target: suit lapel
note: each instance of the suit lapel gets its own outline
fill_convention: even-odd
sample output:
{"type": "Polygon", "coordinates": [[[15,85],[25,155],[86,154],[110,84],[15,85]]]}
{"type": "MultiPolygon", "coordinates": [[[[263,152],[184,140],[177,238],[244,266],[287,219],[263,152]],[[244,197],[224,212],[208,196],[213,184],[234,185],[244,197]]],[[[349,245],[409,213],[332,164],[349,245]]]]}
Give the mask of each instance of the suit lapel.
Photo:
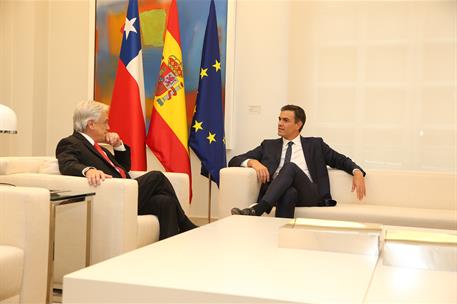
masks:
{"type": "Polygon", "coordinates": [[[274,164],[274,168],[272,168],[272,171],[274,171],[269,173],[273,174],[276,171],[279,166],[282,152],[283,140],[284,139],[280,138],[276,140],[273,145],[274,164]]]}
{"type": "Polygon", "coordinates": [[[314,164],[312,160],[314,158],[313,151],[311,148],[311,146],[305,138],[301,136],[301,142],[304,155],[307,166],[310,174],[313,181],[316,181],[316,174],[314,164]]]}
{"type": "MultiPolygon", "coordinates": [[[[110,165],[106,160],[95,148],[84,136],[77,132],[74,132],[74,136],[80,140],[87,148],[101,160],[107,164],[111,167],[111,163],[110,165]]],[[[110,159],[111,159],[108,154],[107,154],[110,159]]]]}

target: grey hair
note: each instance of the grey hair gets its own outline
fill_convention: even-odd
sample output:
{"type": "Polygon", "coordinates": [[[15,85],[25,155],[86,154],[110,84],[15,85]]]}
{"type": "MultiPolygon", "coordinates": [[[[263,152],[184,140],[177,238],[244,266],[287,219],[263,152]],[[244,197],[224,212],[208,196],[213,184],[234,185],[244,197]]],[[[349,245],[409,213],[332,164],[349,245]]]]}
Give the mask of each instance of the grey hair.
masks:
{"type": "Polygon", "coordinates": [[[73,116],[73,122],[74,130],[78,132],[82,132],[86,129],[87,125],[90,120],[98,120],[102,113],[108,112],[109,107],[105,104],[91,100],[86,101],[82,101],[78,103],[75,109],[73,116]]]}

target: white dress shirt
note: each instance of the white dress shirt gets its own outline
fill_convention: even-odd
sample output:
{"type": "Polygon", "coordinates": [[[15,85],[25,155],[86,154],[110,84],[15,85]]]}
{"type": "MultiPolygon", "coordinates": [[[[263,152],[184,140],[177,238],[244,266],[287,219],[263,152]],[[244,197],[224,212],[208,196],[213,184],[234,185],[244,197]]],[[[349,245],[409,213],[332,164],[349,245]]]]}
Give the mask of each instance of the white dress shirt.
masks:
{"type": "Polygon", "coordinates": [[[301,142],[301,138],[299,134],[297,137],[292,140],[283,139],[283,145],[281,155],[280,163],[278,167],[273,176],[274,179],[282,168],[284,164],[286,151],[287,151],[288,143],[291,141],[294,143],[292,146],[291,162],[295,163],[309,178],[311,182],[312,181],[307,164],[305,159],[303,150],[301,142]]]}

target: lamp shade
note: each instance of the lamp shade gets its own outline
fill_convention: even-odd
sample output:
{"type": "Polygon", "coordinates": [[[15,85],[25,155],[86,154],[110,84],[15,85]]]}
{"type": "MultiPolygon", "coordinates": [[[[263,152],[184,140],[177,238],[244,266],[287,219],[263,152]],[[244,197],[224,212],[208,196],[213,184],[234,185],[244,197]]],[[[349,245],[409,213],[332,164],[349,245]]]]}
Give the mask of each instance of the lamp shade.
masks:
{"type": "Polygon", "coordinates": [[[17,118],[15,112],[10,108],[4,105],[0,104],[0,133],[11,133],[13,134],[17,133],[17,118]]]}

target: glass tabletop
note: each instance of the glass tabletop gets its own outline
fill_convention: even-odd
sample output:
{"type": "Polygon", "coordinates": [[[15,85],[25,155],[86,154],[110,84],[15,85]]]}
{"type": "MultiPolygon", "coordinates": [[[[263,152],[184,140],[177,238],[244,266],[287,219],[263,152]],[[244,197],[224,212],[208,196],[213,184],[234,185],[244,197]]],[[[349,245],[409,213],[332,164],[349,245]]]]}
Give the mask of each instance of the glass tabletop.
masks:
{"type": "Polygon", "coordinates": [[[86,197],[95,195],[95,192],[78,192],[66,190],[50,190],[50,195],[51,193],[50,199],[52,202],[64,200],[70,200],[70,199],[74,200],[81,199],[81,200],[86,198],[86,197]]]}

